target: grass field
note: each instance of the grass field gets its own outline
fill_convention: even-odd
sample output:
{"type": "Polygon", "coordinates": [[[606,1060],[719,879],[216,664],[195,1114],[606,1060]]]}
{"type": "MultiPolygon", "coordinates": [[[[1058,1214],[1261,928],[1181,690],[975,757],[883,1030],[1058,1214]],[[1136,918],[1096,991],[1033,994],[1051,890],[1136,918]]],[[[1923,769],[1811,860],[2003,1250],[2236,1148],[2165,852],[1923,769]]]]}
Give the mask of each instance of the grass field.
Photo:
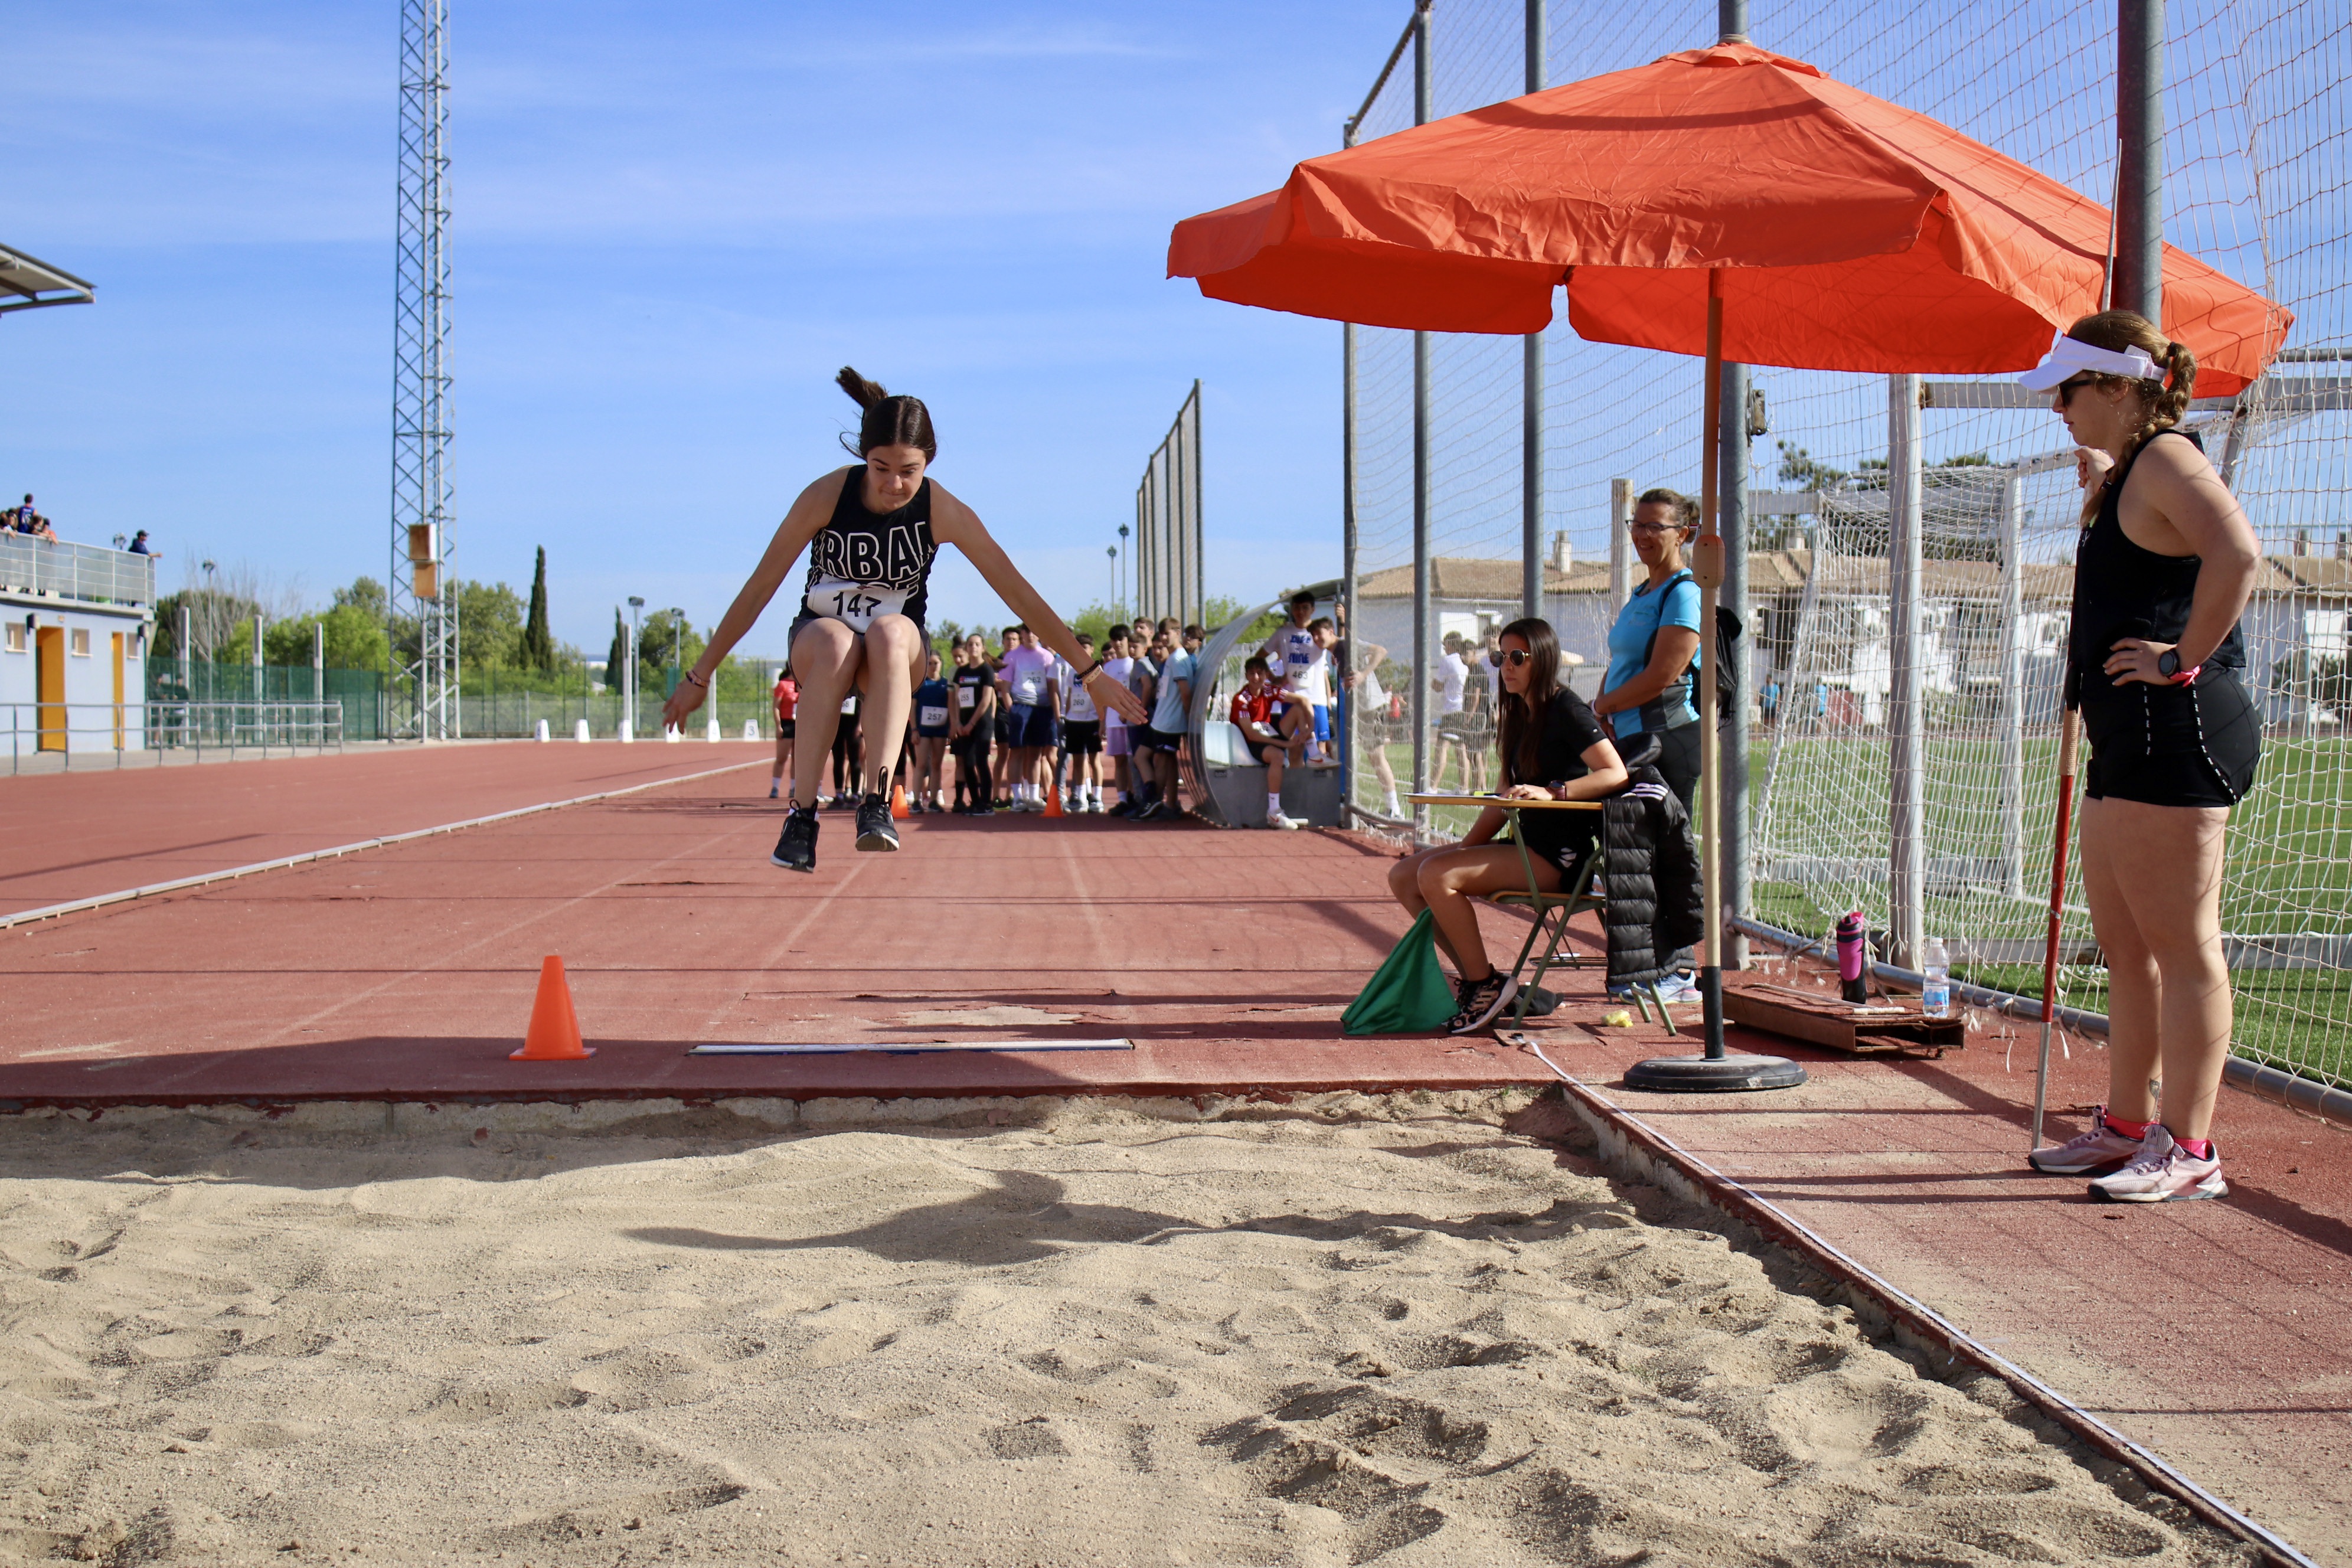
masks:
{"type": "MultiPolygon", "coordinates": [[[[1809,934],[1826,931],[1843,910],[1858,908],[1878,927],[1887,917],[1887,742],[1876,735],[1790,738],[1780,745],[1773,781],[1774,734],[1761,729],[1754,734],[1751,811],[1769,814],[1751,822],[1757,918],[1809,934]],[[1804,879],[1765,879],[1801,860],[1804,879]]],[[[2039,943],[2044,930],[2056,784],[2055,734],[2028,737],[2023,752],[2022,827],[2014,857],[2009,853],[1997,742],[1986,737],[1930,737],[1926,745],[1926,833],[1931,878],[1925,918],[1930,934],[2039,943]]],[[[2269,738],[2253,793],[2232,812],[2221,910],[2224,931],[2235,937],[2352,938],[2352,831],[2345,809],[2352,795],[2352,740],[2269,738]]],[[[2352,969],[2331,967],[2233,970],[2240,1054],[2339,1085],[2352,1085],[2352,969]]],[[[1955,973],[1975,983],[2038,996],[2041,967],[2034,963],[1960,964],[1955,973]]],[[[2065,1004],[2103,1013],[2106,992],[2104,968],[2071,965],[2061,973],[2065,1004]]],[[[2068,942],[2090,938],[2078,876],[2069,879],[2068,942]]],[[[1442,808],[1431,815],[1439,832],[1463,833],[1475,814],[1442,808]]],[[[1411,780],[1411,745],[1388,748],[1402,784],[1411,780]]],[[[1459,768],[1449,767],[1439,787],[1461,787],[1459,768]]]]}

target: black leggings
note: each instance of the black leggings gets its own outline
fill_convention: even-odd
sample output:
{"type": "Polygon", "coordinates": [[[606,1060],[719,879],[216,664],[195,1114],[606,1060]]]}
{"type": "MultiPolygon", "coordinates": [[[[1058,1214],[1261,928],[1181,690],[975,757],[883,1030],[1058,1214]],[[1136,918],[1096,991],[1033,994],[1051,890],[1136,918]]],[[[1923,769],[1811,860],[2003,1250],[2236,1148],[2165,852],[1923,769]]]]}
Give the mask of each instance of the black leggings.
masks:
{"type": "Polygon", "coordinates": [[[961,786],[971,806],[991,805],[992,787],[990,767],[990,736],[985,731],[977,731],[957,745],[956,753],[961,786]]]}
{"type": "Polygon", "coordinates": [[[845,795],[862,788],[863,742],[860,715],[845,712],[839,717],[831,753],[835,795],[845,795]]]}

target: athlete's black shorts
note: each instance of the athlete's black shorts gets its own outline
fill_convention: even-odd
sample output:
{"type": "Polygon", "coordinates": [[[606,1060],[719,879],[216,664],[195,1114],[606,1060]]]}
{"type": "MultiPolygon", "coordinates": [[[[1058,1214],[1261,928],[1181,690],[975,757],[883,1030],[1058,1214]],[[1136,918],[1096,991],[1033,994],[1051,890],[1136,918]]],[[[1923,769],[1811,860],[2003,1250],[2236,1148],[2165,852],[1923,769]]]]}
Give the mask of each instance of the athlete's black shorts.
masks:
{"type": "Polygon", "coordinates": [[[1100,721],[1083,721],[1066,720],[1062,724],[1063,734],[1062,748],[1066,753],[1093,755],[1100,752],[1102,746],[1102,726],[1100,721]]]}
{"type": "Polygon", "coordinates": [[[778,721],[778,739],[793,739],[796,734],[796,719],[785,718],[778,721]]]}
{"type": "MultiPolygon", "coordinates": [[[[796,641],[799,632],[809,624],[821,619],[834,619],[830,616],[822,616],[807,610],[804,604],[802,610],[793,622],[788,631],[786,645],[788,651],[796,641]]],[[[927,645],[929,640],[927,630],[922,620],[917,618],[914,622],[920,641],[927,645]]],[[[853,633],[862,637],[863,633],[857,633],[852,626],[853,633]]]]}
{"type": "Polygon", "coordinates": [[[2261,719],[2234,669],[2209,666],[2191,687],[2157,686],[2140,682],[2084,692],[2081,714],[2092,753],[2085,770],[2085,795],[2179,807],[2226,807],[2236,804],[2252,786],[2261,749],[2261,719]]]}
{"type": "Polygon", "coordinates": [[[1129,731],[1134,752],[1155,751],[1172,753],[1180,750],[1181,736],[1148,726],[1129,726],[1129,731]]]}

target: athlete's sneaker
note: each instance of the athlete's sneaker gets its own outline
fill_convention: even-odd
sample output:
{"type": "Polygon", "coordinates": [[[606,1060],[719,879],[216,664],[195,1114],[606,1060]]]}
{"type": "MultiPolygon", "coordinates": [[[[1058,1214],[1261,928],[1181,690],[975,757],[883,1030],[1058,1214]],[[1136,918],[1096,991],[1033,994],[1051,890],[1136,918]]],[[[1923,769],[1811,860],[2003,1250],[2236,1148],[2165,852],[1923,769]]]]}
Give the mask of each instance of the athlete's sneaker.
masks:
{"type": "Polygon", "coordinates": [[[2095,1110],[2088,1131],[2061,1144],[2036,1148],[2027,1157],[2030,1167],[2042,1173],[2066,1175],[2112,1172],[2136,1157],[2145,1141],[2131,1138],[2109,1126],[2103,1105],[2095,1110]]]}
{"type": "Polygon", "coordinates": [[[815,806],[802,807],[796,805],[787,812],[782,834],[772,858],[772,864],[780,868],[805,872],[814,872],[819,826],[815,806]]]}
{"type": "Polygon", "coordinates": [[[1139,804],[1133,797],[1123,797],[1118,804],[1107,809],[1106,815],[1125,818],[1138,815],[1139,804]]]}
{"type": "Polygon", "coordinates": [[[1517,981],[1496,971],[1481,982],[1457,985],[1458,1010],[1447,1026],[1448,1032],[1456,1036],[1473,1033],[1488,1026],[1516,997],[1517,986],[1517,981]]]}
{"type": "Polygon", "coordinates": [[[857,806],[856,824],[857,836],[856,847],[859,851],[895,852],[901,847],[892,816],[889,796],[877,793],[866,795],[857,806]]]}
{"type": "Polygon", "coordinates": [[[2162,1124],[2153,1127],[2130,1161],[2121,1169],[2088,1183],[2088,1194],[2095,1202],[2155,1203],[2219,1198],[2229,1191],[2221,1173],[2218,1146],[2209,1144],[2210,1156],[2199,1160],[2181,1148],[2162,1124]]]}
{"type": "Polygon", "coordinates": [[[1305,826],[1301,821],[1290,818],[1278,810],[1268,814],[1265,823],[1268,828],[1287,831],[1295,831],[1305,826]]]}
{"type": "Polygon", "coordinates": [[[836,794],[824,808],[836,812],[855,809],[857,804],[856,798],[847,794],[836,794]]]}
{"type": "Polygon", "coordinates": [[[1705,995],[1696,984],[1693,975],[1677,973],[1662,978],[1656,985],[1657,996],[1663,1003],[1683,1005],[1702,1005],[1705,995]]]}
{"type": "Polygon", "coordinates": [[[772,785],[768,798],[772,800],[780,798],[781,792],[779,787],[772,785]]]}

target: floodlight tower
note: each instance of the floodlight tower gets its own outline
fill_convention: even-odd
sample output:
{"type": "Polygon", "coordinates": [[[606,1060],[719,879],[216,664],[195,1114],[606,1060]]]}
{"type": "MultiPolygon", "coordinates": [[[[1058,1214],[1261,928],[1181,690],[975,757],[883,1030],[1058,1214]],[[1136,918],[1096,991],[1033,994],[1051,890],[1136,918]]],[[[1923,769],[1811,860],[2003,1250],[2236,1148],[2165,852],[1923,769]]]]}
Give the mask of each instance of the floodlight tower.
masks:
{"type": "Polygon", "coordinates": [[[447,0],[402,0],[391,551],[387,615],[403,709],[395,714],[394,736],[436,740],[458,737],[458,630],[453,580],[447,575],[452,516],[447,459],[452,431],[446,339],[450,316],[446,86],[447,0]],[[404,621],[415,627],[415,646],[406,645],[404,621]]]}

